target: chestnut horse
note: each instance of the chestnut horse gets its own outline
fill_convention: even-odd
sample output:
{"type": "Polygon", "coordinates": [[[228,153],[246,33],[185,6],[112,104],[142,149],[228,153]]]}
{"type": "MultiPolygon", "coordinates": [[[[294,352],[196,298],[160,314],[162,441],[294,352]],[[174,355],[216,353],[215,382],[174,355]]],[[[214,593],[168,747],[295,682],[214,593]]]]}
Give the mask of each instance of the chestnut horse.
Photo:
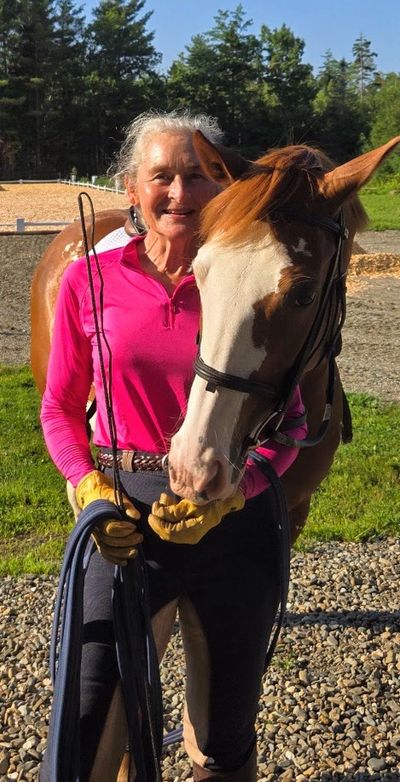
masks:
{"type": "MultiPolygon", "coordinates": [[[[354,234],[364,226],[367,218],[355,194],[399,141],[400,137],[335,169],[325,154],[302,145],[273,150],[253,164],[211,145],[198,133],[194,139],[198,155],[204,170],[225,188],[206,208],[202,228],[202,246],[193,265],[202,300],[202,360],[221,373],[251,378],[269,385],[268,393],[235,393],[219,384],[218,393],[208,394],[205,377],[195,377],[184,424],[172,440],[170,456],[171,483],[183,497],[207,488],[209,498],[228,495],[239,480],[246,436],[273,413],[292,372],[317,313],[330,262],[335,253],[341,229],[333,230],[330,221],[336,224],[342,210],[347,236],[341,240],[340,270],[335,271],[316,341],[298,376],[308,416],[309,435],[315,437],[327,408],[331,407],[329,425],[323,440],[313,447],[303,449],[283,478],[293,542],[307,520],[311,496],[329,471],[343,432],[343,397],[338,369],[332,361],[334,392],[332,405],[326,405],[329,365],[327,340],[338,324],[338,276],[344,277],[350,260],[354,234]],[[213,459],[203,458],[206,448],[213,459]]],[[[61,277],[68,264],[84,253],[80,225],[76,221],[61,232],[48,247],[34,274],[31,299],[32,333],[31,361],[34,378],[40,392],[44,389],[55,303],[61,277]]],[[[108,210],[95,215],[95,243],[123,224],[130,235],[134,233],[128,210],[108,210]]]]}
{"type": "Polygon", "coordinates": [[[383,146],[334,169],[324,155],[301,145],[273,151],[247,167],[247,171],[236,180],[213,145],[197,133],[194,146],[205,170],[226,188],[208,204],[203,213],[200,249],[192,266],[201,297],[202,319],[201,351],[195,365],[196,376],[193,382],[183,425],[170,441],[169,466],[171,488],[179,495],[193,499],[201,492],[210,500],[231,496],[239,481],[247,449],[265,436],[265,424],[274,429],[287,405],[294,386],[299,381],[308,414],[309,431],[313,438],[331,406],[331,421],[325,437],[313,448],[303,450],[283,479],[294,538],[307,518],[311,495],[328,472],[342,432],[343,400],[339,375],[333,362],[344,314],[344,292],[342,284],[347,271],[355,232],[361,229],[366,218],[356,194],[400,139],[400,135],[383,146]],[[334,371],[334,396],[326,407],[325,389],[329,387],[329,372],[334,371]]]}

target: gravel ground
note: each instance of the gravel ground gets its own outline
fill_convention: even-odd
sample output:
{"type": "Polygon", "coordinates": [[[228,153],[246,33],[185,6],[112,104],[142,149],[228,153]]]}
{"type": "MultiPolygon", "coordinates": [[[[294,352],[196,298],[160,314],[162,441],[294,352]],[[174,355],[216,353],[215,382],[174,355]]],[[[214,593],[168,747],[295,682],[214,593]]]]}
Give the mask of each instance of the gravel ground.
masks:
{"type": "MultiPolygon", "coordinates": [[[[265,677],[258,718],[259,782],[361,782],[365,781],[396,782],[400,779],[400,704],[399,700],[400,656],[400,542],[393,538],[360,544],[320,544],[308,553],[294,553],[287,619],[275,658],[265,677]]],[[[55,578],[27,577],[16,580],[7,576],[0,581],[1,602],[0,627],[3,638],[0,653],[3,702],[0,713],[0,779],[9,780],[34,780],[45,743],[51,688],[48,672],[48,644],[55,587],[55,578]]],[[[162,670],[166,730],[172,729],[180,723],[183,694],[184,663],[180,639],[177,631],[169,647],[162,670]]],[[[192,776],[182,745],[168,749],[163,760],[163,779],[167,782],[179,782],[192,776]]]]}
{"type": "MultiPolygon", "coordinates": [[[[343,349],[337,361],[344,387],[348,392],[363,392],[388,400],[400,401],[400,276],[368,276],[349,281],[349,291],[347,297],[347,316],[343,331],[343,349]]],[[[400,262],[397,270],[400,271],[400,262]]]]}

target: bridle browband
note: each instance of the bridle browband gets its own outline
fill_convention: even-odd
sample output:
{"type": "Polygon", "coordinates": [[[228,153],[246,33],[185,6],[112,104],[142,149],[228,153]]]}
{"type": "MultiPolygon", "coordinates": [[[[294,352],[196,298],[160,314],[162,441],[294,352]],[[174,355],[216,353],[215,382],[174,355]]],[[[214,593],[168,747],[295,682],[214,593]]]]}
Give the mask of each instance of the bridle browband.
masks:
{"type": "MultiPolygon", "coordinates": [[[[345,225],[343,211],[340,211],[338,221],[322,215],[307,212],[300,207],[288,207],[269,214],[268,219],[278,220],[282,218],[303,222],[333,232],[337,238],[337,247],[331,259],[321,294],[319,306],[309,332],[295,363],[293,372],[286,382],[280,394],[272,384],[257,379],[245,378],[220,371],[206,364],[199,354],[194,363],[195,374],[207,381],[206,390],[214,393],[218,387],[222,387],[248,394],[254,393],[278,399],[274,412],[263,419],[250,433],[244,451],[258,444],[261,432],[264,440],[273,439],[284,444],[303,448],[315,445],[321,441],[328,429],[333,401],[334,383],[334,358],[337,353],[336,348],[345,317],[345,291],[343,261],[343,241],[348,238],[348,230],[345,225]],[[326,344],[326,355],[329,360],[329,372],[325,408],[319,431],[315,437],[302,440],[294,440],[283,433],[283,429],[288,428],[283,420],[293,394],[309,361],[318,349],[323,340],[326,344]],[[329,319],[324,335],[318,340],[334,283],[337,287],[337,298],[335,311],[329,319]]],[[[297,418],[290,422],[289,426],[300,425],[301,421],[297,418]]]]}

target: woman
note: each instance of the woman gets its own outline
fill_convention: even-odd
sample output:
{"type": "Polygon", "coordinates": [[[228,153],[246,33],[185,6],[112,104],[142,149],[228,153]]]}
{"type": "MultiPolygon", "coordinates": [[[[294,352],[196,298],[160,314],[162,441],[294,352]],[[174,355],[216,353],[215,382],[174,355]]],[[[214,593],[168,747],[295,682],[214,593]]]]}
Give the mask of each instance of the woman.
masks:
{"type": "MultiPolygon", "coordinates": [[[[98,550],[92,554],[85,582],[85,622],[93,630],[82,652],[80,780],[115,781],[118,764],[99,756],[102,735],[110,729],[110,713],[118,707],[119,687],[111,617],[112,563],[127,563],[141,542],[147,562],[153,630],[160,659],[164,651],[178,610],[185,648],[187,675],[184,733],[185,745],[193,764],[194,780],[217,780],[228,782],[256,782],[255,719],[265,656],[279,598],[278,594],[276,512],[265,478],[255,465],[248,465],[237,493],[223,504],[210,503],[206,510],[213,522],[190,535],[183,523],[172,544],[167,540],[164,504],[169,487],[158,456],[168,452],[170,439],[184,412],[192,380],[200,309],[198,293],[190,267],[197,250],[197,234],[202,207],[217,193],[217,186],[204,175],[192,145],[192,133],[198,128],[212,141],[219,142],[221,134],[214,122],[205,116],[143,114],[131,124],[119,157],[117,174],[124,176],[128,197],[148,230],[123,248],[99,254],[103,280],[103,322],[112,357],[112,395],[125,504],[132,521],[109,522],[93,534],[98,550]],[[159,462],[159,470],[147,471],[139,452],[151,452],[153,465],[159,462]],[[98,638],[93,633],[94,626],[102,627],[98,638]]],[[[76,488],[77,503],[82,509],[98,498],[115,499],[109,475],[112,456],[85,260],[74,262],[64,275],[58,301],[47,384],[42,406],[42,423],[48,449],[57,467],[76,488]],[[98,470],[93,462],[85,430],[85,405],[93,376],[96,385],[97,417],[94,441],[100,449],[98,470]]],[[[298,452],[278,445],[264,451],[281,475],[292,463],[298,452]]],[[[118,761],[124,752],[124,734],[119,725],[113,740],[118,743],[118,761]]],[[[304,412],[298,392],[289,413],[292,418],[304,412]]],[[[41,770],[41,782],[49,782],[46,760],[41,770]]],[[[293,430],[293,437],[305,437],[304,426],[293,430]]],[[[95,274],[96,296],[100,282],[95,274]]]]}

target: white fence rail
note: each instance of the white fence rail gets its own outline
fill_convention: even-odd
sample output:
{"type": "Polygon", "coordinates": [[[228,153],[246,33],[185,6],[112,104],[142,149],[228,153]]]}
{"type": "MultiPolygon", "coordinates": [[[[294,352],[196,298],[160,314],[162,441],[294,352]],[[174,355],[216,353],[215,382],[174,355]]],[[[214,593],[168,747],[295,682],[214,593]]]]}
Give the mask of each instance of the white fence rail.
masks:
{"type": "Polygon", "coordinates": [[[93,181],[92,183],[76,181],[68,180],[56,180],[64,184],[78,186],[85,188],[86,187],[90,187],[96,189],[115,193],[124,194],[125,190],[120,188],[116,182],[115,187],[111,187],[104,185],[96,185],[93,181]]]}
{"type": "MultiPolygon", "coordinates": [[[[122,194],[125,192],[124,189],[119,188],[118,183],[112,188],[105,185],[97,185],[94,180],[96,178],[92,176],[92,182],[83,182],[79,181],[62,179],[46,180],[28,180],[24,179],[14,180],[0,180],[0,186],[3,184],[43,184],[58,183],[86,188],[91,188],[99,190],[122,194]]],[[[27,227],[44,227],[55,226],[59,227],[69,225],[72,220],[61,222],[54,222],[50,221],[44,222],[38,222],[28,221],[21,217],[17,217],[15,223],[0,223],[0,228],[9,228],[14,229],[17,234],[24,233],[27,227]]]]}
{"type": "Polygon", "coordinates": [[[58,183],[62,180],[58,179],[35,180],[20,179],[15,180],[0,180],[0,185],[5,184],[39,184],[58,183]]]}
{"type": "Polygon", "coordinates": [[[100,185],[96,184],[95,180],[98,177],[92,177],[92,182],[83,181],[79,181],[68,179],[58,179],[36,180],[21,179],[13,180],[0,180],[0,186],[3,184],[51,184],[56,183],[91,188],[110,192],[123,194],[126,191],[122,188],[120,188],[117,182],[113,188],[106,185],[100,185]]]}
{"type": "Polygon", "coordinates": [[[15,222],[11,223],[4,224],[0,223],[0,228],[5,228],[7,227],[13,229],[17,233],[25,233],[26,227],[42,227],[57,226],[59,227],[68,225],[73,221],[55,222],[50,221],[44,222],[38,222],[28,221],[23,218],[17,217],[15,222]]]}

